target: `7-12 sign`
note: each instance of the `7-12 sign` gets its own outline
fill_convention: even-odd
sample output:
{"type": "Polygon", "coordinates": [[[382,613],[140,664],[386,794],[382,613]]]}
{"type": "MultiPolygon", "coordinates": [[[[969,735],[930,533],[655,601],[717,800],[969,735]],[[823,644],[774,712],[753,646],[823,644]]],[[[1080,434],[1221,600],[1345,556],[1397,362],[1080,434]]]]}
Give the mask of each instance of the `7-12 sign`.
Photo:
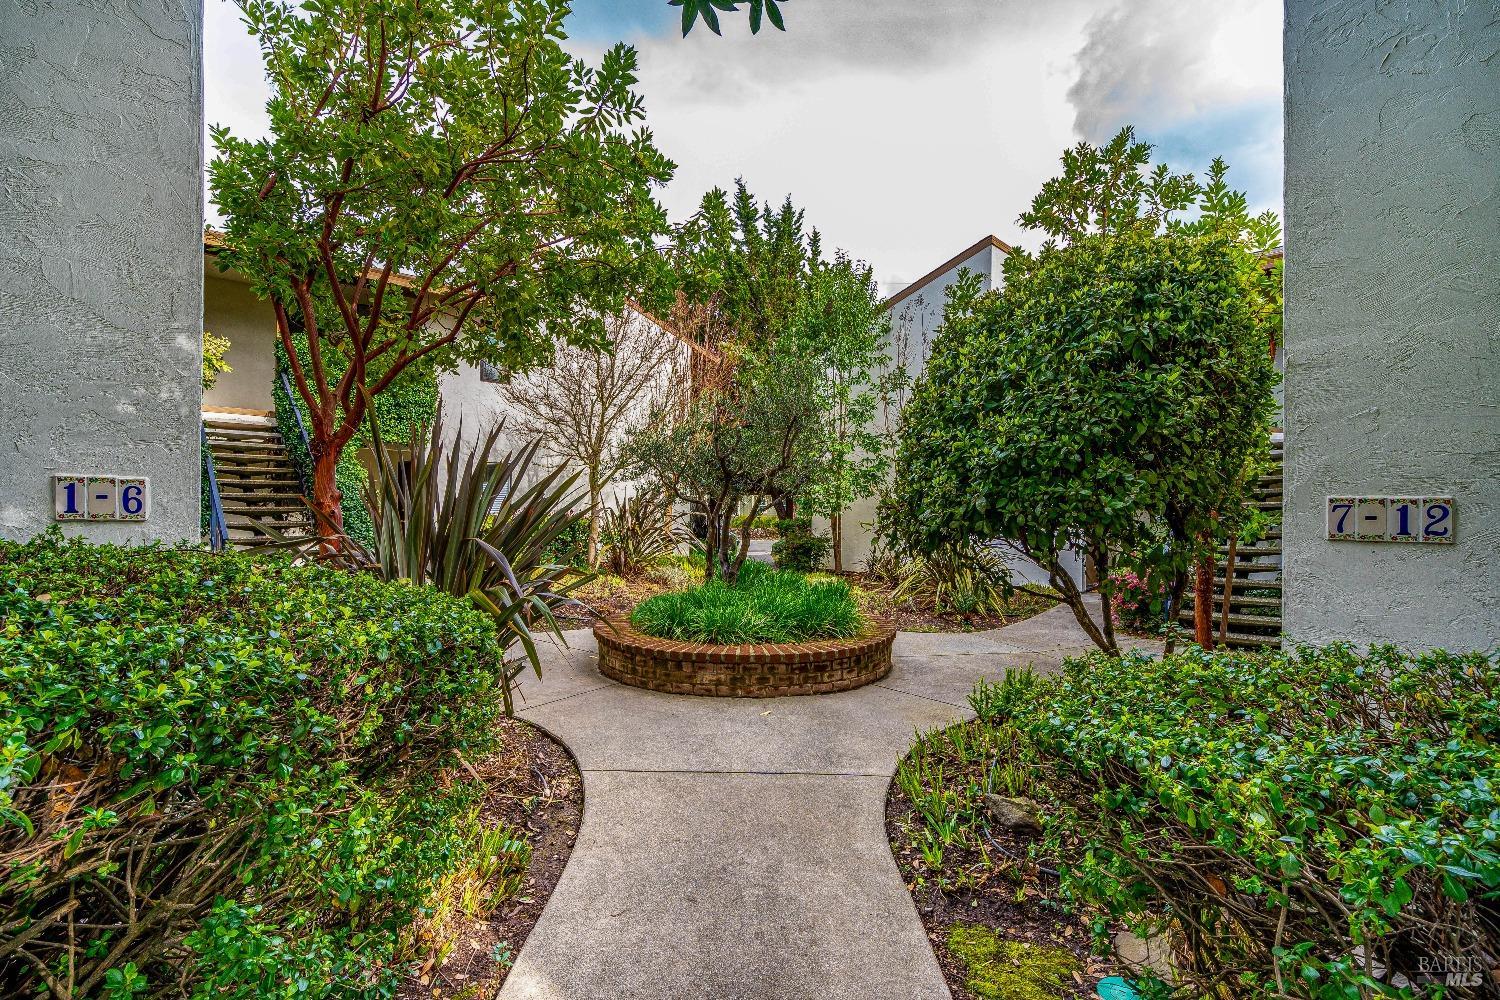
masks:
{"type": "Polygon", "coordinates": [[[54,510],[57,521],[145,521],[149,512],[149,480],[144,477],[129,477],[86,475],[54,475],[53,480],[54,510]]]}
{"type": "Polygon", "coordinates": [[[1368,497],[1332,496],[1327,498],[1327,537],[1332,540],[1408,543],[1453,544],[1455,533],[1454,499],[1450,497],[1368,497]]]}

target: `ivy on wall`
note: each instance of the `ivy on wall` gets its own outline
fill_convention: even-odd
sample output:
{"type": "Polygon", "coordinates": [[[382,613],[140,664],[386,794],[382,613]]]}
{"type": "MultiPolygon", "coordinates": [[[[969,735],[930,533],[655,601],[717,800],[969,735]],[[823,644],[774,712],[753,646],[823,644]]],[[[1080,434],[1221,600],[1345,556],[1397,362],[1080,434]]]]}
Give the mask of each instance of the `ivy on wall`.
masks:
{"type": "MultiPolygon", "coordinates": [[[[408,444],[415,429],[432,421],[437,410],[438,392],[437,372],[433,366],[416,364],[411,367],[375,398],[374,413],[387,443],[408,444]]],[[[349,536],[365,544],[373,544],[373,525],[359,497],[369,475],[357,456],[371,438],[367,421],[346,446],[335,473],[335,481],[341,493],[344,529],[349,536]]],[[[278,426],[306,496],[312,480],[312,459],[298,429],[295,413],[300,412],[304,425],[310,426],[307,408],[295,391],[290,394],[282,387],[281,374],[286,373],[291,378],[289,360],[284,346],[278,341],[276,348],[277,376],[273,390],[278,426]]],[[[342,368],[324,352],[330,380],[336,382],[343,374],[342,368]]],[[[306,337],[300,334],[294,339],[300,361],[306,359],[306,337]]]]}

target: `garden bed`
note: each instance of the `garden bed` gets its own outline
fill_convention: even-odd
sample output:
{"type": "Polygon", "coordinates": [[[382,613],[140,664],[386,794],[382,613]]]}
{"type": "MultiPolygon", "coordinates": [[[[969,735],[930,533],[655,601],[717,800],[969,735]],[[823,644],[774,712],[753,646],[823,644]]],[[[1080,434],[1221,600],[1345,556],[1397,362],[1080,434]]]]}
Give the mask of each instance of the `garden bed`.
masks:
{"type": "Polygon", "coordinates": [[[1080,913],[1066,906],[1048,866],[1028,860],[1039,837],[1000,828],[988,822],[976,791],[995,785],[987,772],[995,760],[983,743],[982,723],[972,720],[926,737],[906,758],[889,788],[886,807],[886,828],[892,851],[955,999],[1003,997],[1096,998],[1095,986],[1103,977],[1121,974],[1112,960],[1091,954],[1093,911],[1080,913]],[[1041,981],[992,978],[996,969],[974,962],[977,942],[1009,945],[1016,953],[1003,963],[1002,975],[1022,975],[1022,966],[1034,966],[1046,974],[1041,981]],[[926,802],[919,805],[903,787],[903,772],[917,779],[926,802]]]}
{"type": "Polygon", "coordinates": [[[542,730],[516,719],[504,719],[499,726],[503,750],[474,762],[475,771],[488,787],[477,820],[486,827],[503,827],[520,833],[529,848],[529,861],[518,883],[504,900],[487,902],[488,912],[449,927],[454,945],[442,961],[430,961],[402,983],[396,995],[401,1000],[424,1000],[437,996],[459,998],[493,997],[506,980],[515,960],[555,888],[575,844],[582,817],[583,793],[581,776],[567,751],[542,730]]]}
{"type": "Polygon", "coordinates": [[[813,640],[799,643],[722,646],[657,638],[640,633],[624,615],[597,624],[593,630],[598,642],[598,663],[601,674],[621,683],[664,693],[725,697],[768,697],[830,693],[858,688],[884,678],[890,671],[895,630],[887,621],[871,620],[860,634],[850,638],[813,640]]]}

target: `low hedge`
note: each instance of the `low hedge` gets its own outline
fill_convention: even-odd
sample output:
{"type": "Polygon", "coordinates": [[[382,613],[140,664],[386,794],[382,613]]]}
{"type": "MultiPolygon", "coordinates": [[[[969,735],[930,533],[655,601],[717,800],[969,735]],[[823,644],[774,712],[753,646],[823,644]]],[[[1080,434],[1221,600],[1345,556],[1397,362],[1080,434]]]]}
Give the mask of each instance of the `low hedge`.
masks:
{"type": "Polygon", "coordinates": [[[1449,995],[1478,995],[1500,959],[1500,756],[1500,655],[1403,654],[1382,648],[1365,655],[1338,647],[1287,654],[1208,653],[1197,649],[1164,658],[1091,656],[1071,661],[1055,681],[1018,678],[976,691],[972,703],[982,719],[1023,733],[1046,807],[1047,853],[1059,860],[1066,889],[1142,930],[1166,931],[1179,952],[1182,995],[1336,997],[1407,995],[1454,972],[1466,978],[1449,982],[1449,995]]]}
{"type": "Polygon", "coordinates": [[[690,590],[657,595],[640,604],[631,614],[630,623],[644,634],[663,639],[718,645],[789,643],[818,639],[846,638],[858,635],[866,626],[848,584],[840,579],[810,584],[802,574],[771,569],[763,563],[747,562],[741,569],[736,585],[730,587],[717,578],[690,590]]]}
{"type": "Polygon", "coordinates": [[[487,617],[436,590],[384,583],[371,576],[184,549],[95,546],[64,540],[53,531],[26,544],[0,543],[0,994],[11,996],[373,997],[391,994],[407,928],[442,877],[463,863],[473,837],[457,820],[475,807],[478,788],[451,776],[461,753],[485,751],[498,714],[502,651],[487,617]]]}

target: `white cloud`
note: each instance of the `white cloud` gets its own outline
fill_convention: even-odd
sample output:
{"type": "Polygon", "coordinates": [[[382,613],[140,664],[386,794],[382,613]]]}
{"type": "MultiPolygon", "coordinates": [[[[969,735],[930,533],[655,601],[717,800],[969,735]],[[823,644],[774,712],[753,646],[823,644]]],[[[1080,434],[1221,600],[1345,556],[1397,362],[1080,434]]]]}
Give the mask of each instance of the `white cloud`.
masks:
{"type": "MultiPolygon", "coordinates": [[[[1280,98],[1280,7],[1274,0],[1227,0],[1218,6],[1190,0],[809,0],[787,5],[788,31],[751,35],[742,20],[728,20],[721,38],[700,27],[687,40],[672,34],[633,39],[641,55],[641,90],[659,146],[681,166],[663,200],[676,219],[693,211],[704,190],[743,175],[757,195],[776,202],[790,192],[827,242],[870,261],[888,286],[913,279],[987,233],[1031,245],[1037,240],[1014,223],[1042,182],[1057,171],[1058,154],[1082,134],[1097,140],[1130,121],[1169,150],[1197,156],[1194,139],[1228,136],[1227,121],[1248,123],[1230,156],[1237,180],[1279,192],[1279,117],[1251,116],[1245,109],[1280,98]]],[[[265,92],[258,52],[226,0],[206,0],[207,120],[229,124],[238,134],[263,135],[265,92]]],[[[597,59],[598,47],[581,41],[569,43],[581,56],[597,59]]]]}

